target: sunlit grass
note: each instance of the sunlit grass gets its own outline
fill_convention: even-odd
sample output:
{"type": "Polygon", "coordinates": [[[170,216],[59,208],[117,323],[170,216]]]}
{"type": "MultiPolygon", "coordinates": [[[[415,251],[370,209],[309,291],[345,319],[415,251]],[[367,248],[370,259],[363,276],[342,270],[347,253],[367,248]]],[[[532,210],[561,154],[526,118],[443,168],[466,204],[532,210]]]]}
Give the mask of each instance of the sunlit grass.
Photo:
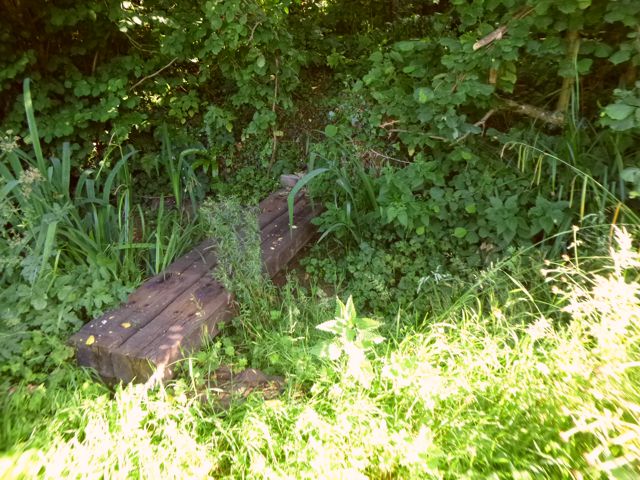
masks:
{"type": "MultiPolygon", "coordinates": [[[[141,386],[129,386],[110,391],[80,371],[71,370],[51,385],[24,386],[2,396],[0,477],[157,478],[603,478],[634,478],[640,471],[640,286],[638,279],[640,256],[627,234],[618,230],[609,257],[581,258],[580,252],[535,270],[497,273],[479,289],[449,308],[421,320],[403,316],[386,319],[380,329],[385,341],[363,351],[374,374],[369,383],[359,381],[346,354],[327,361],[312,353],[319,341],[332,342],[332,334],[313,328],[331,318],[332,303],[317,288],[306,294],[291,282],[281,295],[281,304],[268,306],[265,299],[256,299],[256,310],[246,305],[234,328],[184,364],[184,374],[167,387],[148,391],[141,386]],[[241,369],[248,365],[286,377],[287,388],[280,398],[264,401],[258,393],[224,411],[216,406],[213,395],[206,395],[209,373],[223,363],[241,369]],[[255,327],[245,334],[242,325],[251,322],[255,327]]],[[[339,344],[345,352],[363,345],[346,331],[339,344]]],[[[341,315],[358,331],[357,313],[343,310],[341,315]]]]}

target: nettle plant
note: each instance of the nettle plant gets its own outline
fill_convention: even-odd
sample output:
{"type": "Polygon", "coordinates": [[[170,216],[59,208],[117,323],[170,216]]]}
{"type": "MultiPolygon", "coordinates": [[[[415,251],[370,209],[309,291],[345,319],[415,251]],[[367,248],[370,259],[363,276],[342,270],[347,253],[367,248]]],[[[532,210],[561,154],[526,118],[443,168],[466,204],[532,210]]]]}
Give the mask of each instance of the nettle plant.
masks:
{"type": "Polygon", "coordinates": [[[381,325],[379,321],[369,318],[358,316],[351,296],[345,303],[336,298],[336,310],[335,317],[331,320],[324,322],[316,327],[317,329],[334,335],[333,339],[320,342],[311,350],[320,357],[336,362],[344,358],[346,375],[367,389],[371,386],[374,376],[373,365],[368,357],[375,345],[382,343],[385,339],[378,332],[381,325]]]}

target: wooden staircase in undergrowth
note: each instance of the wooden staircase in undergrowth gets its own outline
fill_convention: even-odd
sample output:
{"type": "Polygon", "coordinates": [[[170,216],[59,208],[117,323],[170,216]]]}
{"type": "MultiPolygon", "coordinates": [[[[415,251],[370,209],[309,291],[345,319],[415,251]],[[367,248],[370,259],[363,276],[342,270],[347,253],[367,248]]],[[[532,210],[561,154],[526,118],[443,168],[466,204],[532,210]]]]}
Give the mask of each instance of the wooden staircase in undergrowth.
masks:
{"type": "MultiPolygon", "coordinates": [[[[201,243],[188,253],[171,264],[164,272],[149,279],[130,295],[125,304],[91,321],[69,339],[69,343],[74,347],[79,365],[94,368],[105,381],[112,383],[120,381],[133,382],[160,381],[171,377],[173,364],[201,346],[204,335],[215,336],[218,332],[217,324],[234,316],[232,295],[211,275],[217,263],[214,247],[215,241],[211,239],[201,243]]],[[[287,201],[288,190],[284,190],[271,195],[260,203],[259,223],[261,234],[261,246],[264,269],[272,279],[316,233],[311,221],[319,212],[319,208],[312,206],[305,195],[297,195],[294,205],[294,223],[290,228],[287,201]]]]}

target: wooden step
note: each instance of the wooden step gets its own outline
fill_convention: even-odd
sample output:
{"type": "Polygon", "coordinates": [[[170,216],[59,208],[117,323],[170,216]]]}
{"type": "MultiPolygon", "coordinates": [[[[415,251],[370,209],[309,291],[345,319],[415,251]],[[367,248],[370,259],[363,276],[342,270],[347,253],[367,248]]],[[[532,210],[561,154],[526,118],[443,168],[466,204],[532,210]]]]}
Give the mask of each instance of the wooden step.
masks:
{"type": "MultiPolygon", "coordinates": [[[[172,377],[172,364],[190,352],[198,349],[205,335],[213,336],[218,333],[217,324],[233,316],[233,297],[213,277],[212,273],[217,263],[213,238],[201,243],[188,253],[171,264],[164,272],[149,279],[130,295],[126,303],[116,309],[109,311],[87,324],[68,341],[75,348],[78,364],[95,369],[105,381],[143,382],[151,379],[160,380],[172,377]]],[[[280,191],[271,195],[260,204],[259,224],[261,232],[261,249],[265,272],[272,278],[281,270],[316,233],[311,221],[319,212],[302,194],[297,196],[294,206],[294,224],[290,229],[287,204],[287,191],[280,191]]]]}

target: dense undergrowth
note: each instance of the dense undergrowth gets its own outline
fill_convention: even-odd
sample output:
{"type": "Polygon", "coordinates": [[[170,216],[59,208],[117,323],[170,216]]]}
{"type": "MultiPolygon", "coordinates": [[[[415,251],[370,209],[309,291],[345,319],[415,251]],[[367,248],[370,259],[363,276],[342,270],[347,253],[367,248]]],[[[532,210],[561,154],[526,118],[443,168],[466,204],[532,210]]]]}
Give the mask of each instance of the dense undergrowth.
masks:
{"type": "Polygon", "coordinates": [[[144,385],[119,387],[113,393],[80,370],[67,370],[43,385],[21,385],[4,397],[0,443],[5,451],[1,465],[8,477],[40,475],[44,477],[85,476],[163,478],[174,477],[337,478],[562,478],[570,476],[632,478],[638,467],[638,345],[640,326],[637,274],[640,258],[628,235],[617,230],[612,255],[595,258],[576,256],[538,271],[501,263],[437,315],[415,316],[403,314],[379,323],[357,315],[351,301],[339,305],[334,319],[328,322],[334,302],[316,288],[307,293],[290,283],[276,300],[258,296],[235,321],[237,333],[212,342],[205,350],[183,362],[181,378],[160,389],[148,390],[144,385]],[[208,387],[211,373],[222,363],[239,368],[249,365],[286,375],[287,387],[281,398],[265,401],[257,395],[220,412],[208,387]],[[541,280],[527,289],[533,276],[541,280]]]}
{"type": "Polygon", "coordinates": [[[640,107],[638,5],[634,0],[604,1],[383,2],[218,0],[207,2],[47,2],[41,5],[4,0],[0,27],[0,125],[0,478],[30,478],[634,478],[640,474],[639,284],[640,258],[634,240],[638,228],[640,107]],[[216,235],[225,258],[215,275],[237,295],[239,314],[204,348],[181,362],[176,379],[163,386],[105,386],[90,372],[77,368],[65,339],[85,322],[118,303],[147,276],[158,273],[205,235],[216,235]],[[302,261],[302,269],[278,289],[262,277],[255,242],[238,243],[234,232],[257,233],[249,208],[277,187],[280,173],[306,172],[302,182],[326,210],[317,220],[320,239],[302,261]],[[238,372],[249,366],[286,379],[280,397],[266,400],[257,392],[223,410],[217,403],[212,374],[222,365],[238,372]]]}

